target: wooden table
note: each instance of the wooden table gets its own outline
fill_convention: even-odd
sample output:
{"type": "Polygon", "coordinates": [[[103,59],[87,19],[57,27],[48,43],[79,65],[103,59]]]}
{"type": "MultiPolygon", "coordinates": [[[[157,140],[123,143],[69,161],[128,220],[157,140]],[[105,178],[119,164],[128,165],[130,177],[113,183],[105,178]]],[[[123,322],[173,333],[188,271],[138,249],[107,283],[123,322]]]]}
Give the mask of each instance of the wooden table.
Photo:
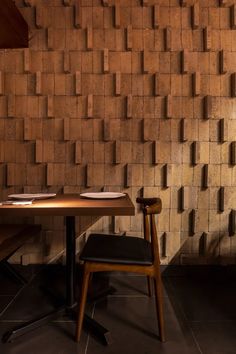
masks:
{"type": "MultiPolygon", "coordinates": [[[[39,327],[53,319],[57,318],[59,314],[72,309],[75,305],[75,259],[76,251],[75,216],[101,216],[128,215],[134,215],[135,209],[133,204],[128,195],[124,197],[115,199],[88,199],[80,198],[78,194],[64,194],[58,195],[54,198],[34,201],[32,205],[26,205],[22,206],[16,205],[0,205],[0,216],[24,217],[43,216],[61,216],[66,218],[66,304],[59,309],[16,328],[11,331],[4,334],[3,340],[8,342],[34,329],[39,327]]],[[[104,341],[108,342],[108,331],[94,320],[86,316],[85,320],[94,332],[103,337],[104,341]]]]}

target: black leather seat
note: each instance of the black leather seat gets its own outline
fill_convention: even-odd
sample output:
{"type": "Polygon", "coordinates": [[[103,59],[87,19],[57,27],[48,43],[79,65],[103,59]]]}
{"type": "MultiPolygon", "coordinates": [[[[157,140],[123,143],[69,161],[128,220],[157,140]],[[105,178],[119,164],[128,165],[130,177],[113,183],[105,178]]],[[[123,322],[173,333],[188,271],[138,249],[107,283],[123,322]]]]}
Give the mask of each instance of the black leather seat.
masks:
{"type": "Polygon", "coordinates": [[[151,247],[151,243],[147,241],[138,237],[131,237],[110,235],[92,234],[89,238],[80,256],[81,260],[93,262],[111,263],[126,264],[149,265],[153,264],[153,259],[151,247]]]}

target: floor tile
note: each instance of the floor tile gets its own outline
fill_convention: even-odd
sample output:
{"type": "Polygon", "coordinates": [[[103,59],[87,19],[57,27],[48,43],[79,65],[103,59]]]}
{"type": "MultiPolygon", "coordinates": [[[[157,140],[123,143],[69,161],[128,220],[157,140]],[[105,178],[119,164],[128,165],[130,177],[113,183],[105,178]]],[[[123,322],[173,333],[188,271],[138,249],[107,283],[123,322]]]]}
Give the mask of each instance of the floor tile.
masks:
{"type": "Polygon", "coordinates": [[[201,321],[208,320],[212,321],[227,320],[236,320],[235,293],[236,295],[236,282],[232,279],[222,279],[221,277],[217,279],[205,279],[190,277],[189,278],[183,277],[178,277],[174,278],[168,278],[172,286],[176,301],[178,301],[184,313],[189,321],[201,321]]]}
{"type": "Polygon", "coordinates": [[[236,329],[236,321],[219,321],[217,322],[195,322],[191,324],[195,337],[203,354],[236,354],[236,335],[235,337],[236,329]]]}
{"type": "Polygon", "coordinates": [[[1,319],[1,315],[2,313],[11,302],[13,301],[14,297],[15,296],[0,296],[0,317],[1,319]]]}
{"type": "Polygon", "coordinates": [[[110,330],[114,343],[104,348],[100,345],[94,338],[90,337],[87,354],[92,354],[109,353],[114,354],[118,353],[141,354],[163,353],[188,354],[200,354],[190,332],[183,333],[179,325],[168,299],[164,299],[165,317],[167,343],[162,343],[159,341],[155,307],[153,298],[143,297],[109,297],[108,299],[98,303],[95,308],[95,319],[110,330]]]}
{"type": "Polygon", "coordinates": [[[17,280],[13,280],[12,277],[9,276],[3,272],[0,271],[0,285],[1,283],[0,290],[0,296],[2,295],[7,296],[11,295],[13,296],[22,288],[22,284],[20,284],[17,280]]]}

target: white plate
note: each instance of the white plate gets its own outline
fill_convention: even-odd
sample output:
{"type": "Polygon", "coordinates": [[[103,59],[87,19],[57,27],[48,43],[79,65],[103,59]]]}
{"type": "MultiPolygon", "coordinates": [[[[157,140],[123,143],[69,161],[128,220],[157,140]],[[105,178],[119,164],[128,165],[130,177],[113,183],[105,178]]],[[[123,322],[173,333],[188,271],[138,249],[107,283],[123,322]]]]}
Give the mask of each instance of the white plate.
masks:
{"type": "Polygon", "coordinates": [[[13,199],[21,200],[28,199],[26,200],[33,199],[46,199],[51,198],[56,196],[56,194],[54,193],[38,193],[34,194],[14,194],[8,195],[8,198],[13,199]]]}
{"type": "Polygon", "coordinates": [[[115,192],[99,192],[97,193],[93,192],[89,192],[87,193],[81,193],[80,196],[85,198],[98,199],[112,199],[124,197],[127,194],[115,192]]]}

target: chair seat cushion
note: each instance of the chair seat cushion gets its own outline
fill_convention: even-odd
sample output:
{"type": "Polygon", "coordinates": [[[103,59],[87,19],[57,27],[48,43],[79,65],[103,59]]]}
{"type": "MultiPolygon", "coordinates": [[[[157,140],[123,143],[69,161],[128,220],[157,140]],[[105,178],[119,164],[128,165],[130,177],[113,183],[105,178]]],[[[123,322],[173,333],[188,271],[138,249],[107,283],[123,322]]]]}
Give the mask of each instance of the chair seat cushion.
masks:
{"type": "Polygon", "coordinates": [[[106,263],[130,264],[141,265],[151,265],[153,261],[151,246],[150,242],[138,237],[123,236],[107,235],[95,234],[91,234],[88,239],[80,255],[80,259],[86,261],[106,263]]]}

